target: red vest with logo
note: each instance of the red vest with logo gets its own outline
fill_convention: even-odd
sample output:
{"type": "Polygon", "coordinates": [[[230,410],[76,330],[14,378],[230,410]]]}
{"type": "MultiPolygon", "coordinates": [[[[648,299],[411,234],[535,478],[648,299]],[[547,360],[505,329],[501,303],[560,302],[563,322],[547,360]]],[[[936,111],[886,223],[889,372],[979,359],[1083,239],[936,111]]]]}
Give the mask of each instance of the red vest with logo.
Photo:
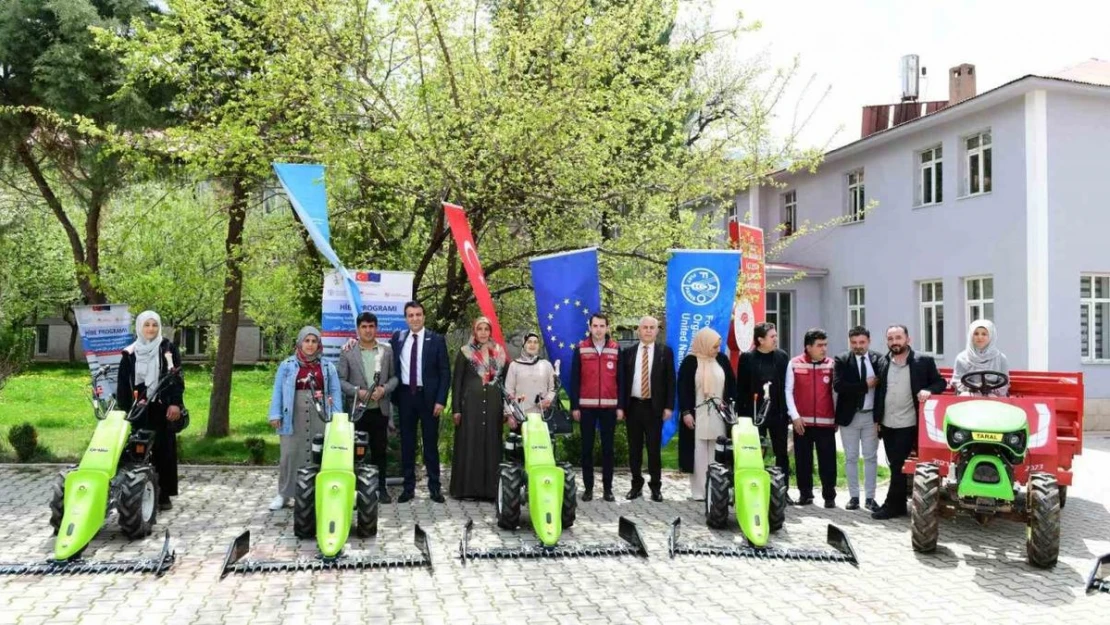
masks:
{"type": "Polygon", "coordinates": [[[793,398],[799,415],[806,427],[835,427],[835,411],[833,398],[832,381],[834,361],[828,358],[816,363],[810,361],[809,357],[804,354],[789,361],[793,372],[793,398]]]}
{"type": "Polygon", "coordinates": [[[617,369],[618,365],[619,345],[613,340],[608,340],[600,354],[595,348],[592,339],[588,338],[577,345],[580,369],[579,407],[586,409],[611,409],[617,407],[618,398],[617,369]]]}

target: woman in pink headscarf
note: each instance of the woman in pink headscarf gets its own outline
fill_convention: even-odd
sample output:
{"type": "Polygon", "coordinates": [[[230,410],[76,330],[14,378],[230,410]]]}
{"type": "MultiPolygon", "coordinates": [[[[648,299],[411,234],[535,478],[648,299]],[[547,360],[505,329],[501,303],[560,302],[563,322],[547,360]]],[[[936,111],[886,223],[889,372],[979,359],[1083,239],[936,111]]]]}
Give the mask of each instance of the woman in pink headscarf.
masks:
{"type": "Polygon", "coordinates": [[[505,350],[491,338],[492,326],[487,317],[480,317],[473,323],[471,340],[461,348],[454,366],[451,403],[453,419],[456,430],[449,492],[452,498],[495,501],[497,493],[499,465],[501,457],[501,440],[503,417],[503,396],[495,381],[502,376],[506,366],[505,350]]]}

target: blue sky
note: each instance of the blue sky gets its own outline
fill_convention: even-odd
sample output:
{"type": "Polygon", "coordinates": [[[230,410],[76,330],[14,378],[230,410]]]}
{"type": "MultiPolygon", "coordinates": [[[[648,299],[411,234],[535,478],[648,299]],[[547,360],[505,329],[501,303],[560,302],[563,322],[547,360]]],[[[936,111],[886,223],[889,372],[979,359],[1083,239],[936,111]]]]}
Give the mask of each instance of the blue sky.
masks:
{"type": "MultiPolygon", "coordinates": [[[[917,54],[928,73],[921,85],[923,99],[948,99],[947,68],[966,62],[976,65],[978,93],[1026,74],[1050,73],[1093,57],[1110,61],[1110,1],[1055,0],[1040,3],[1028,0],[937,0],[909,3],[892,0],[783,0],[759,2],[736,0],[717,0],[713,12],[714,23],[723,24],[742,9],[747,20],[761,20],[763,29],[736,42],[736,51],[742,59],[765,52],[769,61],[781,65],[800,55],[799,85],[811,75],[816,75],[814,87],[802,106],[811,108],[826,86],[833,88],[801,137],[806,144],[822,144],[832,136],[831,148],[859,139],[861,105],[897,102],[900,98],[899,68],[902,55],[917,54]]],[[[784,120],[777,124],[781,132],[789,128],[789,119],[798,100],[796,93],[782,110],[784,120]]]]}

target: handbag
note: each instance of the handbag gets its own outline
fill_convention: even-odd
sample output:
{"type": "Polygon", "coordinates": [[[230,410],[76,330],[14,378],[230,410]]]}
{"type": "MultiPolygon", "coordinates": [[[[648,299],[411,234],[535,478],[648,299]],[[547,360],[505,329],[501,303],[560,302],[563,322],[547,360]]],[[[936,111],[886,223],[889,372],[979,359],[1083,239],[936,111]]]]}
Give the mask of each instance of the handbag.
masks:
{"type": "Polygon", "coordinates": [[[169,431],[175,434],[179,434],[183,431],[188,428],[190,422],[190,418],[188,409],[182,406],[180,418],[176,421],[167,421],[169,431]]]}

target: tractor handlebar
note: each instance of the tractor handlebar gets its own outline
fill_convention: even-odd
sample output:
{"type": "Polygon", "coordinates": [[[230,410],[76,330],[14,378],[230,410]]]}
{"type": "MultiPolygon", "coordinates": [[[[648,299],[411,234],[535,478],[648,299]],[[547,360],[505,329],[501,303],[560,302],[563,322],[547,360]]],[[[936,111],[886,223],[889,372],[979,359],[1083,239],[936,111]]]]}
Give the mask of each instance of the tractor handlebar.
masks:
{"type": "Polygon", "coordinates": [[[146,397],[139,399],[137,390],[133,391],[133,402],[125,420],[133,422],[140,418],[145,412],[148,407],[150,402],[154,400],[170,380],[180,375],[180,367],[172,368],[154,384],[152,388],[148,388],[145,393],[146,397]]]}

